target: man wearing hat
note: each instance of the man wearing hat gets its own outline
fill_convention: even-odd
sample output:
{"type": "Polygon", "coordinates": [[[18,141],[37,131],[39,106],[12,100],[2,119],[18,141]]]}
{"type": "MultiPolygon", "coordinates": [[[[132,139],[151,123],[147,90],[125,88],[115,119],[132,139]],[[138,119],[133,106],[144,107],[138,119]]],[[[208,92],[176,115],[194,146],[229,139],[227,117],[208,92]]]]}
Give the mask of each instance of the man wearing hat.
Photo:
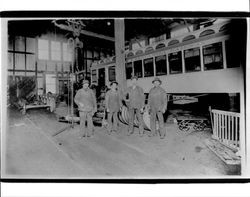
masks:
{"type": "Polygon", "coordinates": [[[84,132],[83,137],[90,137],[91,134],[93,130],[93,122],[92,117],[97,110],[96,98],[93,92],[89,87],[89,81],[87,80],[83,80],[82,85],[82,89],[78,90],[75,96],[74,100],[75,102],[78,106],[78,108],[80,116],[80,130],[84,132]],[[85,127],[86,119],[87,121],[87,130],[85,127]]]}
{"type": "Polygon", "coordinates": [[[166,130],[164,128],[163,112],[164,114],[167,108],[167,95],[165,90],[161,87],[160,86],[162,82],[157,76],[152,82],[154,86],[149,92],[148,102],[150,113],[150,122],[151,132],[150,137],[154,135],[156,135],[156,120],[158,117],[159,122],[160,138],[162,139],[164,138],[166,134],[166,130]]]}
{"type": "Polygon", "coordinates": [[[142,138],[144,132],[143,123],[143,118],[142,113],[143,111],[145,98],[143,89],[137,84],[138,79],[137,76],[133,76],[131,79],[132,81],[132,85],[129,87],[127,89],[124,93],[125,97],[125,101],[127,102],[129,113],[129,120],[128,135],[130,135],[133,133],[134,129],[134,125],[135,113],[139,121],[139,133],[142,138]]]}
{"type": "Polygon", "coordinates": [[[111,89],[106,93],[105,100],[105,104],[108,114],[108,134],[110,135],[112,131],[117,131],[118,123],[118,113],[122,105],[122,97],[120,91],[116,88],[118,87],[118,83],[116,81],[112,81],[110,85],[111,89]],[[112,120],[113,118],[113,122],[112,120]]]}

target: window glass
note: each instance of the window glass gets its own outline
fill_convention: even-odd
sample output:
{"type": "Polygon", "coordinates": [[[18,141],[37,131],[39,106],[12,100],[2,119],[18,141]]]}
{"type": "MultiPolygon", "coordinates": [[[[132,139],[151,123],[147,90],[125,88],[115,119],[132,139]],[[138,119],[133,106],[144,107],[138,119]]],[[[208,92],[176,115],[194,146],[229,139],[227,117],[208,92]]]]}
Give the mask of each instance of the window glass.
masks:
{"type": "Polygon", "coordinates": [[[115,77],[116,79],[115,74],[115,66],[110,66],[109,69],[109,81],[115,81],[116,80],[115,77]]]}
{"type": "Polygon", "coordinates": [[[153,58],[147,58],[149,59],[144,59],[144,77],[147,77],[154,76],[154,71],[153,58]]]}
{"type": "Polygon", "coordinates": [[[125,67],[126,71],[126,79],[130,79],[132,77],[133,71],[132,66],[132,62],[128,62],[128,64],[127,62],[125,67]]]}
{"type": "Polygon", "coordinates": [[[185,67],[185,71],[188,72],[199,71],[201,70],[200,55],[200,48],[199,47],[190,49],[184,51],[185,67]]]}
{"type": "Polygon", "coordinates": [[[240,56],[241,58],[239,47],[238,49],[237,44],[235,44],[230,40],[226,40],[225,43],[226,54],[227,66],[229,68],[235,67],[239,67],[240,65],[240,56]]]}
{"type": "Polygon", "coordinates": [[[137,60],[139,61],[135,61],[134,64],[134,75],[138,77],[139,78],[143,77],[142,76],[142,60],[137,60]]]}
{"type": "Polygon", "coordinates": [[[67,43],[63,43],[63,61],[72,61],[72,48],[69,47],[67,43]]]}
{"type": "Polygon", "coordinates": [[[52,41],[51,44],[51,59],[53,60],[60,61],[61,59],[61,44],[60,42],[52,41]]]}
{"type": "Polygon", "coordinates": [[[176,52],[168,54],[169,65],[170,73],[171,74],[182,73],[182,58],[181,51],[177,51],[179,52],[176,52]]]}
{"type": "Polygon", "coordinates": [[[222,43],[220,42],[218,43],[211,44],[209,45],[203,46],[203,50],[204,66],[204,70],[208,70],[219,69],[223,68],[223,64],[222,47],[222,43]]]}
{"type": "Polygon", "coordinates": [[[49,44],[48,40],[39,39],[38,42],[38,58],[42,60],[48,60],[49,58],[49,44]]]}
{"type": "Polygon", "coordinates": [[[96,70],[92,70],[92,83],[97,83],[97,71],[96,70]]]}
{"type": "Polygon", "coordinates": [[[161,55],[163,56],[159,56],[155,57],[156,74],[156,76],[165,75],[167,74],[167,70],[166,59],[166,55],[161,55]]]}

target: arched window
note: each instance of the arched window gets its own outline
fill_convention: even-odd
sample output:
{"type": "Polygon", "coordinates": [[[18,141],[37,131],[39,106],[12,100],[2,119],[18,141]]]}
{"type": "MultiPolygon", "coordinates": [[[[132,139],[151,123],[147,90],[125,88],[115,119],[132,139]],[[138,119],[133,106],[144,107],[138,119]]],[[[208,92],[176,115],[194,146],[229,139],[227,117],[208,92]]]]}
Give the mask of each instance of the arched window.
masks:
{"type": "Polygon", "coordinates": [[[133,52],[129,52],[127,55],[127,57],[131,57],[135,55],[134,54],[133,52]]]}
{"type": "Polygon", "coordinates": [[[193,35],[189,35],[185,37],[184,37],[182,41],[183,42],[184,42],[195,39],[195,36],[193,35]]]}
{"type": "Polygon", "coordinates": [[[229,29],[229,24],[226,24],[222,26],[219,30],[219,32],[226,31],[230,30],[229,29]]]}
{"type": "Polygon", "coordinates": [[[153,47],[148,47],[147,49],[146,47],[145,53],[151,52],[154,51],[153,47]]]}
{"type": "Polygon", "coordinates": [[[168,46],[174,45],[179,43],[179,41],[177,40],[171,40],[168,44],[168,46]]]}
{"type": "Polygon", "coordinates": [[[207,29],[209,30],[206,30],[201,33],[200,33],[199,37],[202,37],[216,33],[215,32],[215,31],[211,29],[207,29]]]}
{"type": "Polygon", "coordinates": [[[163,43],[161,43],[157,45],[155,49],[158,49],[166,47],[165,46],[165,44],[163,43]]]}
{"type": "Polygon", "coordinates": [[[142,50],[138,50],[135,54],[135,55],[139,55],[143,54],[143,51],[142,50]]]}

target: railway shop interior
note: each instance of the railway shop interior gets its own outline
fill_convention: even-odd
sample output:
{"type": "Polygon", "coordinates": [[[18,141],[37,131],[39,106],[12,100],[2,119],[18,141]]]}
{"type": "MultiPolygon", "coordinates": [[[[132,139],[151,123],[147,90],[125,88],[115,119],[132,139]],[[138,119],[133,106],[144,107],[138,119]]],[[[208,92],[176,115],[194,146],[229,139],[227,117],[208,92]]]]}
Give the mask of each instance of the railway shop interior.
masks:
{"type": "Polygon", "coordinates": [[[12,19],[6,20],[6,36],[2,36],[2,42],[6,49],[2,54],[6,55],[6,64],[2,65],[6,87],[3,93],[3,100],[7,103],[2,112],[7,114],[2,126],[2,178],[89,179],[132,179],[209,178],[238,178],[246,175],[247,135],[245,127],[245,89],[247,26],[247,19],[235,18],[145,18],[76,18],[12,19]]]}

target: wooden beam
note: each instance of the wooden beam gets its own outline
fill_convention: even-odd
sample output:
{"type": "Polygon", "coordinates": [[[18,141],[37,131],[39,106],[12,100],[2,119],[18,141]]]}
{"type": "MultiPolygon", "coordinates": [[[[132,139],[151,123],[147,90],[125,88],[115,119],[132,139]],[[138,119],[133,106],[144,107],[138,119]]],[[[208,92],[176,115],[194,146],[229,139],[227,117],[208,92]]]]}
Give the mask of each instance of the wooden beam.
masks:
{"type": "Polygon", "coordinates": [[[116,80],[119,84],[120,88],[123,90],[127,87],[126,83],[125,72],[125,55],[124,51],[125,41],[125,30],[124,19],[115,19],[115,46],[116,64],[116,71],[115,69],[116,75],[116,80]]]}
{"type": "MultiPolygon", "coordinates": [[[[81,34],[89,36],[98,38],[110,41],[115,42],[115,39],[112,37],[96,33],[85,30],[81,30],[81,34]]],[[[54,24],[61,29],[69,31],[72,31],[73,33],[73,29],[70,27],[66,25],[56,23],[56,21],[53,21],[54,24]]]]}

